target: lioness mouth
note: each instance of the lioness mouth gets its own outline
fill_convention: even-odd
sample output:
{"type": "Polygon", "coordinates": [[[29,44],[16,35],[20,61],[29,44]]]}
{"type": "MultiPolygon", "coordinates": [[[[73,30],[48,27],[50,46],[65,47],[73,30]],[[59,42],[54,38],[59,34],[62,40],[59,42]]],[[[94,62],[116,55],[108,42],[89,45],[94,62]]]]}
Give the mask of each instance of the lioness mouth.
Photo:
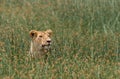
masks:
{"type": "Polygon", "coordinates": [[[50,44],[46,44],[48,45],[42,45],[42,47],[50,47],[50,44]]]}

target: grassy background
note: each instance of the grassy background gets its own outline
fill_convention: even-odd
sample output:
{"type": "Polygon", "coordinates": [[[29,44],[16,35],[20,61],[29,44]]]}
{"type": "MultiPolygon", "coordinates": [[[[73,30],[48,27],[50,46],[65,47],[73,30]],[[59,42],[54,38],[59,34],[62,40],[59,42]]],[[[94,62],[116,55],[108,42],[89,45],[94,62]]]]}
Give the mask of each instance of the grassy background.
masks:
{"type": "Polygon", "coordinates": [[[120,0],[0,0],[0,79],[57,79],[111,79],[120,79],[120,0]],[[52,49],[48,56],[48,58],[45,63],[44,58],[37,59],[33,59],[29,57],[27,53],[29,50],[30,41],[29,32],[31,29],[40,30],[52,29],[54,33],[53,36],[53,40],[52,49]]]}

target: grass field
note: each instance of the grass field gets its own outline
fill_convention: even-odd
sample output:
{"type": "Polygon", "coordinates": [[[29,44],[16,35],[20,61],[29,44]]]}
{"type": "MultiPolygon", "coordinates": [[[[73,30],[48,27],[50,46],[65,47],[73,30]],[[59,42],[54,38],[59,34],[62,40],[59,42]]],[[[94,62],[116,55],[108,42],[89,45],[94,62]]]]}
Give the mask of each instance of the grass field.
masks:
{"type": "Polygon", "coordinates": [[[120,79],[120,0],[0,0],[0,79],[120,79]],[[52,48],[48,55],[48,59],[44,61],[44,58],[36,59],[29,57],[27,53],[30,47],[30,42],[29,31],[33,29],[37,30],[41,30],[52,29],[53,31],[53,36],[52,40],[53,40],[52,48]]]}

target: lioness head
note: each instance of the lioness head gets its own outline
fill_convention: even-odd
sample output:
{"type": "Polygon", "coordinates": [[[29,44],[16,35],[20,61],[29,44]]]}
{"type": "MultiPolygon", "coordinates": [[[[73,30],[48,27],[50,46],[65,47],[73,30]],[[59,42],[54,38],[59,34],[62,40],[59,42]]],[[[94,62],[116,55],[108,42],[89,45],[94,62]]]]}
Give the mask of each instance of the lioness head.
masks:
{"type": "Polygon", "coordinates": [[[38,46],[39,48],[39,46],[46,49],[47,48],[51,45],[51,40],[52,30],[49,29],[45,31],[40,31],[32,30],[29,32],[30,36],[31,37],[33,42],[35,42],[33,43],[37,45],[35,46],[38,46]]]}

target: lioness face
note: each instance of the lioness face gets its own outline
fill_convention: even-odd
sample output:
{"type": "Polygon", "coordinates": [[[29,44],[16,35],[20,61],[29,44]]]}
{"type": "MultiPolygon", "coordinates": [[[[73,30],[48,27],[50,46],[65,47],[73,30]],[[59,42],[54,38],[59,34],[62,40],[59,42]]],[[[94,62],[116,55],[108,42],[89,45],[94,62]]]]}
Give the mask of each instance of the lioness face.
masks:
{"type": "Polygon", "coordinates": [[[35,43],[33,44],[37,44],[35,45],[39,47],[36,48],[40,47],[46,49],[48,49],[51,44],[51,39],[52,31],[50,29],[45,31],[40,31],[32,30],[30,31],[30,35],[32,39],[32,41],[35,43]]]}

